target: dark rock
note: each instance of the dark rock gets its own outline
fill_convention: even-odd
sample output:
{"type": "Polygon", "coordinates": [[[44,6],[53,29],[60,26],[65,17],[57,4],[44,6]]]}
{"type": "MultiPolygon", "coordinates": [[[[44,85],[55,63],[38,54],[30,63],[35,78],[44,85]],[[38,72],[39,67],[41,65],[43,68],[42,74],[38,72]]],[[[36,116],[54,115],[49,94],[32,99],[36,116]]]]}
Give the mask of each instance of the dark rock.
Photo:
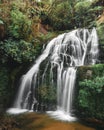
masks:
{"type": "Polygon", "coordinates": [[[5,36],[5,28],[4,24],[1,24],[0,22],[0,40],[3,40],[5,36]]]}
{"type": "Polygon", "coordinates": [[[100,63],[104,63],[104,44],[100,44],[99,47],[99,57],[100,63]]]}

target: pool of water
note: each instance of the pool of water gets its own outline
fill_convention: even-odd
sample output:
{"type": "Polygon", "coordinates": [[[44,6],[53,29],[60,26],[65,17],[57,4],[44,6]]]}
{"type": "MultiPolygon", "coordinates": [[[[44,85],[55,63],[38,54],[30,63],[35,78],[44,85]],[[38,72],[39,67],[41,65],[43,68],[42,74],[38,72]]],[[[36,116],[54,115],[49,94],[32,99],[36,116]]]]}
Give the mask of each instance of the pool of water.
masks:
{"type": "Polygon", "coordinates": [[[88,126],[84,124],[77,121],[77,122],[75,121],[73,122],[58,120],[52,118],[47,114],[39,114],[31,112],[32,113],[27,113],[20,115],[19,120],[21,123],[22,124],[21,127],[22,130],[96,130],[95,128],[91,127],[88,126]]]}

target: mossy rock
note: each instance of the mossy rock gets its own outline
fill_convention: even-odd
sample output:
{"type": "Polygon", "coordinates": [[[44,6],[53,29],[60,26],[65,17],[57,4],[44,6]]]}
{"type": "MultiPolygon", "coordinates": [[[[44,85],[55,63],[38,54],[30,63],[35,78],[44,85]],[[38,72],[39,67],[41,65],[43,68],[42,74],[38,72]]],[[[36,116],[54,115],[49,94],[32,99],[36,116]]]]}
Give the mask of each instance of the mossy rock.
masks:
{"type": "Polygon", "coordinates": [[[97,76],[102,76],[104,73],[104,64],[98,64],[94,65],[82,66],[78,68],[78,77],[79,81],[81,81],[85,79],[92,79],[97,76]]]}

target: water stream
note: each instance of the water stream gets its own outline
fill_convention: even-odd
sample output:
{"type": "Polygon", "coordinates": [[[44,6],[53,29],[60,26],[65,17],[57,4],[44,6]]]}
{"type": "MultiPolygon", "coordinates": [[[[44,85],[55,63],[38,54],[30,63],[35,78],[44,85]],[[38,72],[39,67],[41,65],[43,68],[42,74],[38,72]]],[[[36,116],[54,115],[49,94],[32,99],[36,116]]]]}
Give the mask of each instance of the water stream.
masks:
{"type": "Polygon", "coordinates": [[[64,120],[72,121],[76,120],[76,118],[72,116],[72,114],[73,108],[72,108],[74,93],[76,77],[77,68],[78,66],[89,65],[95,64],[97,60],[98,54],[98,39],[97,35],[96,30],[94,27],[91,32],[87,29],[81,29],[75,30],[71,32],[62,34],[50,41],[43,52],[35,62],[35,63],[29,71],[24,75],[23,75],[20,87],[12,108],[7,111],[10,113],[21,113],[27,111],[34,111],[34,105],[37,104],[38,100],[36,97],[36,93],[35,90],[40,84],[43,85],[46,80],[47,70],[49,74],[50,86],[54,86],[54,85],[56,81],[57,91],[57,110],[55,111],[48,111],[47,113],[56,118],[64,120]],[[40,68],[41,64],[45,61],[46,61],[46,66],[42,69],[44,70],[41,75],[41,79],[40,76],[40,68]]]}

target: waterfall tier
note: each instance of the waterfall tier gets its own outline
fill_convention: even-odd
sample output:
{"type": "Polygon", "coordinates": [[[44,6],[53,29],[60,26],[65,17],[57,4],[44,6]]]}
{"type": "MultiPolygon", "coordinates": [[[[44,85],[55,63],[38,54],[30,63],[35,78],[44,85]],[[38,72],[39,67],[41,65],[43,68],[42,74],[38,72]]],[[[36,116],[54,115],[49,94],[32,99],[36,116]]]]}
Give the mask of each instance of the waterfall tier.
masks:
{"type": "Polygon", "coordinates": [[[47,73],[49,73],[49,78],[50,86],[53,87],[55,83],[57,87],[57,110],[54,112],[47,112],[51,115],[59,119],[68,120],[75,120],[76,118],[72,116],[72,110],[73,112],[72,103],[74,95],[75,82],[76,78],[77,67],[80,66],[84,65],[95,64],[97,60],[98,54],[98,39],[97,34],[95,28],[91,30],[93,31],[88,31],[88,29],[81,29],[75,30],[71,32],[62,34],[50,41],[43,52],[35,62],[35,63],[32,67],[22,78],[21,84],[16,98],[14,102],[13,109],[9,109],[8,112],[14,113],[16,110],[20,110],[20,112],[28,110],[33,111],[34,111],[34,105],[37,104],[38,100],[36,97],[36,93],[35,90],[36,88],[45,84],[46,78],[47,73]],[[45,62],[46,66],[42,69],[44,70],[40,76],[40,67],[43,62],[45,62]]]}

